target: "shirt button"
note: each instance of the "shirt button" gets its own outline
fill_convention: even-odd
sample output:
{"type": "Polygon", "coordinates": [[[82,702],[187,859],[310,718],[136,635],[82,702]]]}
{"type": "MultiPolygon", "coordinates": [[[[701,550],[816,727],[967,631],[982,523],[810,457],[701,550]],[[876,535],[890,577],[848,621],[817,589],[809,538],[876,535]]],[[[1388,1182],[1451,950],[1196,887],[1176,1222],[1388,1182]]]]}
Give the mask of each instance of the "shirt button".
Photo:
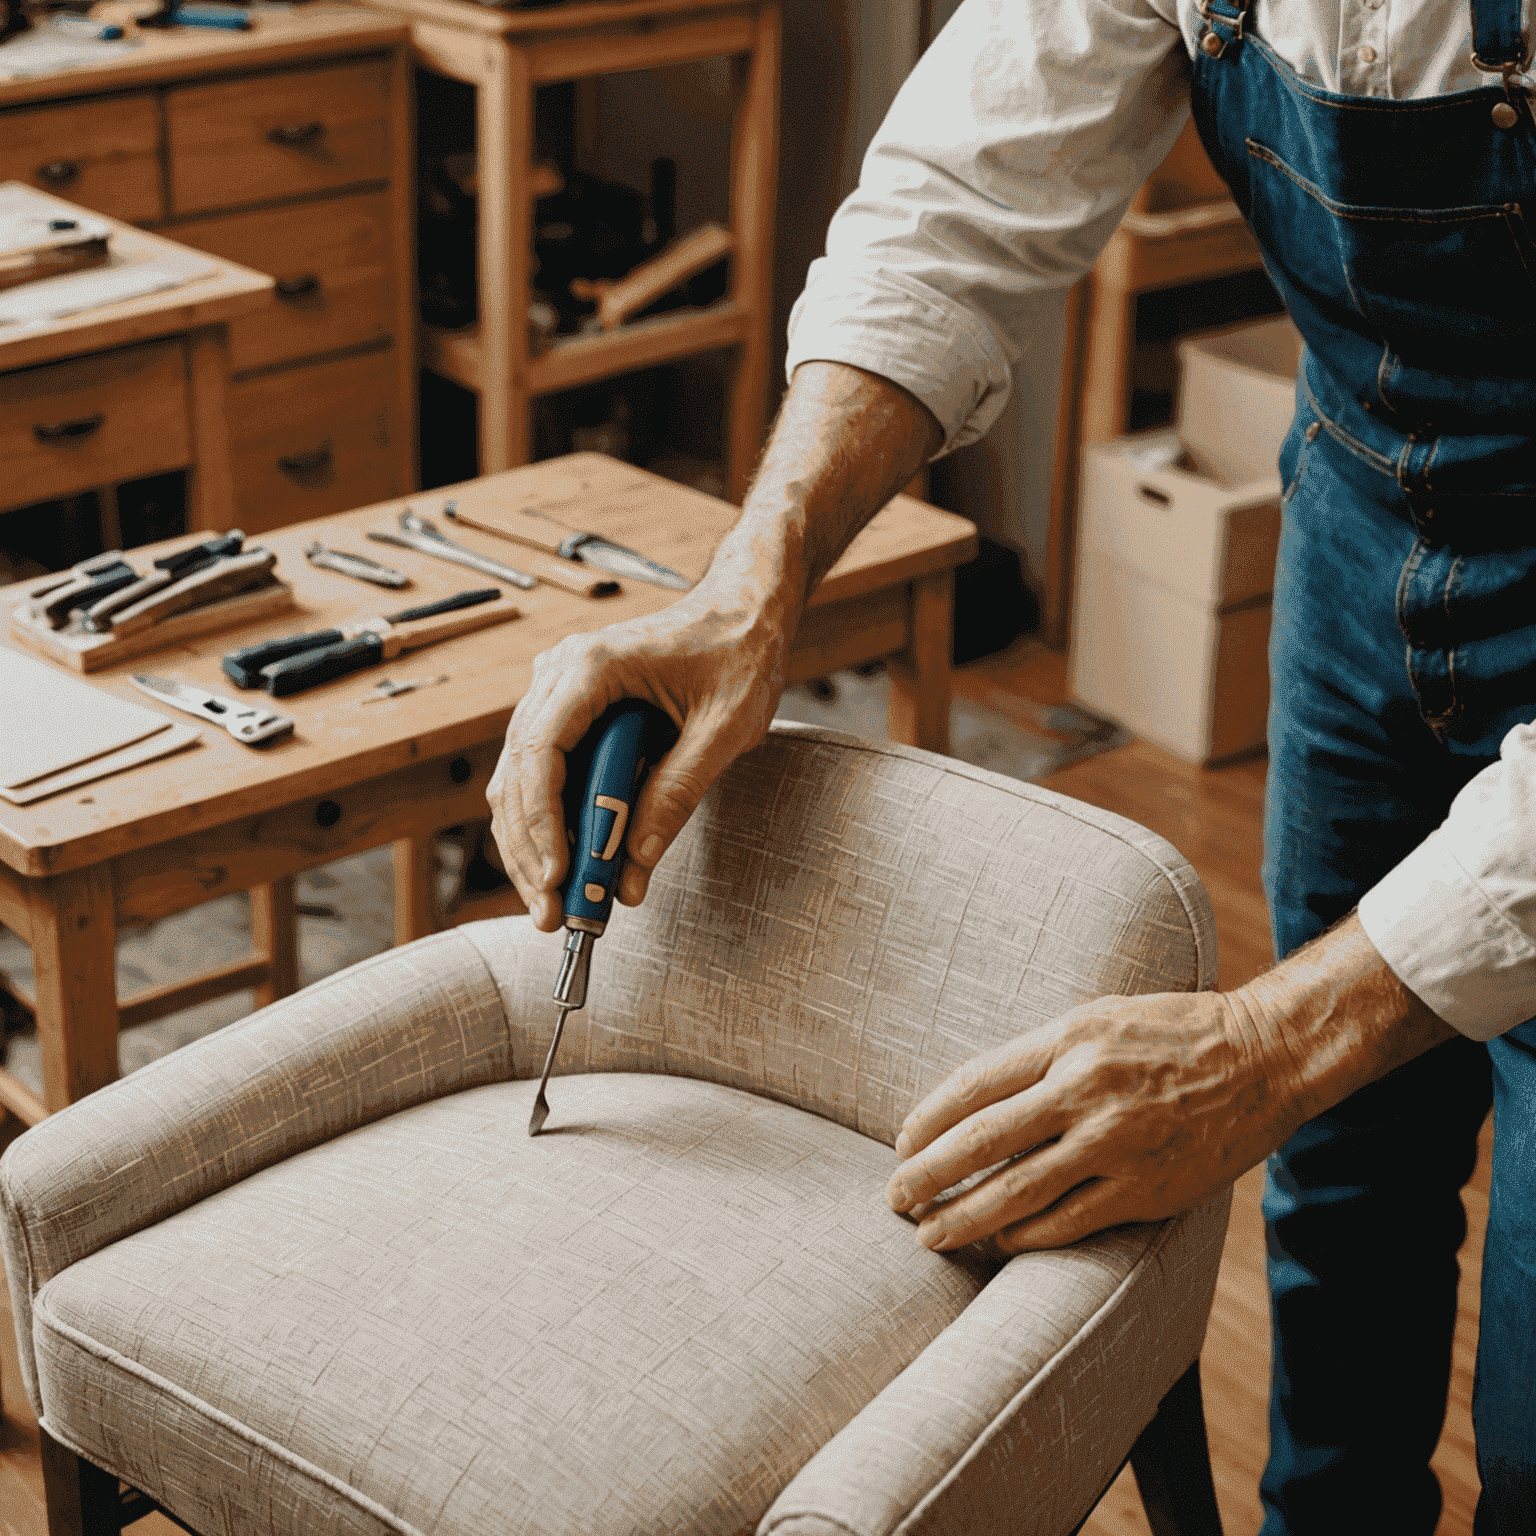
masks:
{"type": "Polygon", "coordinates": [[[1362,45],[1358,50],[1357,56],[1360,63],[1367,65],[1374,63],[1377,57],[1376,49],[1369,45],[1362,45]]]}

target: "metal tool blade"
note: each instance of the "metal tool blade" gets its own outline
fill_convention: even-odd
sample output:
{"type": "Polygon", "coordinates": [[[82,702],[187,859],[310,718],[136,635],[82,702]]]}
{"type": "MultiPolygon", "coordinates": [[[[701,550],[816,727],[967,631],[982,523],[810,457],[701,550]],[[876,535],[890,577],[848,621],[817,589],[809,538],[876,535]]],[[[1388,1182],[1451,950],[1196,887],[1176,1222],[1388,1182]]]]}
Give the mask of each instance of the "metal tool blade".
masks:
{"type": "Polygon", "coordinates": [[[546,1059],[528,1127],[528,1135],[532,1137],[538,1135],[549,1116],[549,1106],[546,1096],[546,1088],[557,1053],[567,1016],[573,1010],[572,1006],[561,1004],[559,1008],[559,1013],[555,1030],[546,1059]]]}
{"type": "Polygon", "coordinates": [[[317,540],[308,542],[304,549],[305,557],[311,564],[380,586],[397,589],[410,586],[410,578],[398,570],[360,555],[330,548],[317,540]]]}
{"type": "Polygon", "coordinates": [[[370,540],[416,551],[487,574],[527,590],[537,585],[536,578],[528,573],[464,549],[439,536],[435,538],[410,532],[392,532],[369,530],[366,535],[370,540]]]}
{"type": "Polygon", "coordinates": [[[409,692],[447,682],[449,678],[447,673],[433,677],[396,680],[386,678],[379,681],[371,694],[358,701],[362,704],[381,702],[409,692]]]}
{"type": "Polygon", "coordinates": [[[131,681],[142,691],[162,702],[220,726],[236,739],[247,745],[260,745],[290,734],[296,724],[289,716],[243,704],[173,678],[148,674],[131,676],[131,681]]]}
{"type": "Polygon", "coordinates": [[[443,552],[451,551],[460,563],[481,562],[471,567],[485,570],[491,574],[502,573],[502,577],[525,590],[532,589],[537,583],[536,577],[519,569],[487,557],[443,535],[431,521],[407,506],[400,512],[398,519],[399,527],[406,535],[428,541],[434,553],[439,546],[443,552]]]}
{"type": "Polygon", "coordinates": [[[576,546],[576,558],[622,579],[638,580],[680,591],[691,590],[693,583],[679,573],[648,559],[639,553],[597,536],[589,536],[576,546]]]}

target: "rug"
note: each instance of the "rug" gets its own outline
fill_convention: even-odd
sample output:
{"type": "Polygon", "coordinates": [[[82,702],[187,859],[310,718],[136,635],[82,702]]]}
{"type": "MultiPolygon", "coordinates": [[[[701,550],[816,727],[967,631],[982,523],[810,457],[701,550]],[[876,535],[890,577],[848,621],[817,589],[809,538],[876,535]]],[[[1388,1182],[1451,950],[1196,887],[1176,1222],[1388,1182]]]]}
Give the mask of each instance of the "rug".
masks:
{"type": "MultiPolygon", "coordinates": [[[[300,982],[304,986],[391,947],[393,934],[393,882],[391,850],[387,846],[308,872],[298,878],[300,982]]],[[[1031,722],[1028,727],[968,699],[955,699],[950,712],[951,755],[977,766],[1023,780],[1036,780],[1091,755],[1117,747],[1132,739],[1123,727],[1074,705],[1040,706],[1010,700],[1010,712],[1031,722]]],[[[117,948],[117,985],[119,997],[183,979],[250,953],[250,902],[244,893],[218,899],[155,923],[121,931],[117,948]]],[[[783,718],[883,740],[890,679],[881,667],[839,673],[784,692],[777,714],[783,718]]],[[[120,1034],[119,1059],[124,1074],[247,1015],[255,1004],[251,993],[233,994],[120,1034]]],[[[6,1065],[36,1092],[42,1093],[40,1057],[35,1032],[12,1036],[6,1065]]],[[[12,933],[0,928],[0,973],[32,989],[30,949],[12,933]]],[[[465,849],[461,838],[446,837],[439,843],[440,893],[446,905],[458,891],[465,849]]]]}

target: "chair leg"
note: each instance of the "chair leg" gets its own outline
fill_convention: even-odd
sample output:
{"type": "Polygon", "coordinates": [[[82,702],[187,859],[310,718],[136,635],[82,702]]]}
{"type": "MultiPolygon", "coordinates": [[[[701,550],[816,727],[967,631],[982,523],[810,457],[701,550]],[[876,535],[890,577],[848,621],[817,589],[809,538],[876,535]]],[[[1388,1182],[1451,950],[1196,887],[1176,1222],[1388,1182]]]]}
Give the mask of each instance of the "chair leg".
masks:
{"type": "Polygon", "coordinates": [[[1136,1441],[1129,1459],[1153,1536],[1223,1536],[1212,1478],[1197,1361],[1174,1385],[1160,1403],[1155,1417],[1136,1441]]]}
{"type": "Polygon", "coordinates": [[[122,1507],[117,1477],[84,1460],[40,1429],[39,1436],[45,1495],[48,1536],[122,1536],[122,1507]]]}

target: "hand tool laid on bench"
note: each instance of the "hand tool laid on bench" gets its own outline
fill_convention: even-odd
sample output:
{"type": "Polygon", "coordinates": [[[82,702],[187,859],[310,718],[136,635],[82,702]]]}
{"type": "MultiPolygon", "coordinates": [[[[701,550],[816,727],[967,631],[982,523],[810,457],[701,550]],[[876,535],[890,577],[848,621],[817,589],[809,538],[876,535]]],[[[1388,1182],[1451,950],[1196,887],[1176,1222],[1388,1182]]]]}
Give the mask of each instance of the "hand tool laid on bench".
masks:
{"type": "Polygon", "coordinates": [[[263,687],[274,696],[287,696],[444,639],[519,617],[519,611],[494,588],[473,590],[387,616],[372,616],[345,626],[264,641],[227,654],[222,661],[225,674],[242,689],[263,687]]]}
{"type": "Polygon", "coordinates": [[[28,594],[28,606],[32,615],[54,629],[62,628],[68,621],[70,613],[84,605],[88,606],[138,580],[138,574],[119,551],[112,551],[79,563],[68,571],[56,573],[32,588],[28,594]]]}
{"type": "Polygon", "coordinates": [[[253,746],[266,744],[291,734],[296,724],[290,717],[233,700],[172,678],[147,674],[136,674],[130,679],[140,690],[162,702],[221,726],[238,741],[253,746]]]}
{"type": "Polygon", "coordinates": [[[585,1006],[591,956],[596,938],[604,934],[626,857],[625,839],[630,817],[652,766],[671,749],[679,733],[669,716],[655,706],[632,698],[621,700],[603,712],[568,756],[562,802],[567,833],[571,839],[570,864],[561,888],[565,917],[566,941],[552,997],[560,1010],[529,1123],[529,1136],[537,1135],[548,1118],[549,1107],[545,1092],[568,1014],[585,1006]]]}
{"type": "Polygon", "coordinates": [[[598,534],[570,529],[541,513],[530,510],[497,509],[491,512],[462,512],[455,501],[446,502],[443,511],[450,520],[569,561],[591,565],[622,579],[633,579],[681,591],[691,590],[693,583],[679,573],[598,534]]]}
{"type": "Polygon", "coordinates": [[[312,540],[304,547],[304,554],[310,564],[387,588],[398,589],[410,586],[410,578],[398,570],[360,555],[330,548],[317,540],[312,540]]]}
{"type": "Polygon", "coordinates": [[[368,531],[367,537],[375,541],[413,550],[490,575],[525,590],[531,589],[537,585],[537,579],[527,572],[481,555],[447,538],[438,531],[433,523],[406,507],[399,514],[399,532],[368,531]]]}
{"type": "Polygon", "coordinates": [[[102,632],[115,629],[119,618],[142,600],[215,564],[220,560],[241,553],[244,541],[243,532],[234,530],[227,534],[211,538],[200,544],[155,561],[151,571],[134,582],[101,598],[84,609],[83,627],[92,632],[102,632]]]}

